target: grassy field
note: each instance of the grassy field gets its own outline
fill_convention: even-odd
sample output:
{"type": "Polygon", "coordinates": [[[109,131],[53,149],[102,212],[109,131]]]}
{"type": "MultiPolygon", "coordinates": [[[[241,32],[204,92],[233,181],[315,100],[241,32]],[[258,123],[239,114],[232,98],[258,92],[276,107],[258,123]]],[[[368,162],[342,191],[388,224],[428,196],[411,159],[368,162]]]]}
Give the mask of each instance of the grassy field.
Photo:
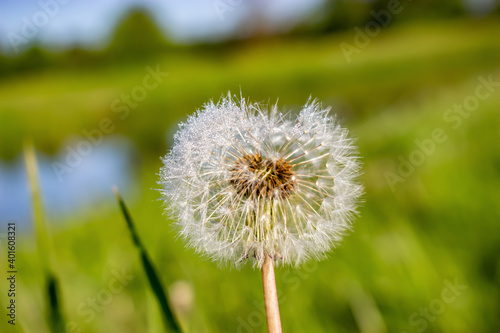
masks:
{"type": "MultiPolygon", "coordinates": [[[[41,151],[55,154],[66,138],[97,128],[102,118],[109,117],[117,128],[108,135],[121,134],[133,139],[139,149],[136,166],[139,187],[135,193],[125,193],[140,234],[170,291],[176,312],[187,332],[265,332],[260,272],[245,268],[239,271],[221,268],[184,247],[161,212],[156,174],[161,166],[158,157],[166,152],[177,123],[208,100],[228,91],[255,99],[297,109],[311,96],[332,107],[358,140],[363,161],[366,193],[354,231],[326,260],[299,268],[278,269],[277,276],[284,332],[494,332],[500,325],[500,189],[500,87],[496,86],[467,116],[454,113],[452,122],[448,110],[474,96],[482,78],[500,81],[500,21],[460,21],[397,26],[384,31],[348,63],[340,51],[340,42],[353,43],[353,33],[306,39],[279,39],[250,43],[219,51],[167,55],[141,63],[89,70],[39,72],[0,80],[0,157],[8,161],[21,153],[23,139],[30,136],[41,151]],[[112,110],[114,101],[143,83],[147,65],[169,73],[123,120],[112,110]],[[443,140],[435,141],[412,172],[391,184],[387,173],[398,175],[401,158],[408,161],[416,151],[424,151],[415,140],[428,143],[436,129],[441,130],[443,140]]],[[[115,202],[110,202],[49,224],[66,321],[74,324],[67,332],[160,332],[161,321],[136,252],[115,202]]],[[[38,254],[31,232],[18,235],[18,315],[24,332],[48,333],[44,318],[43,278],[38,254]]],[[[10,332],[4,320],[0,321],[0,331],[10,332]]],[[[7,280],[0,279],[0,290],[7,290],[7,280]]],[[[0,258],[7,258],[2,239],[0,258]]],[[[0,306],[6,307],[2,296],[0,306]]]]}

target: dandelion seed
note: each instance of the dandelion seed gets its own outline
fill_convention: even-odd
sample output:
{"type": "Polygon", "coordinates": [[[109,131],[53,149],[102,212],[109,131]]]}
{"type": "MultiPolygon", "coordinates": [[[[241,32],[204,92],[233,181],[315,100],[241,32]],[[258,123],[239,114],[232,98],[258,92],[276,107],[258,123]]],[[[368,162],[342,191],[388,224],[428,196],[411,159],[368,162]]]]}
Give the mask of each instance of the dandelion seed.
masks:
{"type": "Polygon", "coordinates": [[[261,267],[266,257],[272,258],[276,264],[300,264],[312,257],[320,257],[338,243],[350,226],[362,188],[356,181],[360,169],[355,147],[347,132],[329,112],[329,108],[323,109],[316,101],[309,101],[303,108],[294,122],[292,115],[279,113],[274,106],[271,110],[256,104],[250,104],[242,98],[239,102],[229,95],[216,104],[211,102],[181,125],[175,137],[175,144],[163,160],[164,166],[161,171],[162,193],[170,211],[175,215],[181,235],[197,250],[215,260],[239,265],[250,260],[255,267],[261,267]]]}

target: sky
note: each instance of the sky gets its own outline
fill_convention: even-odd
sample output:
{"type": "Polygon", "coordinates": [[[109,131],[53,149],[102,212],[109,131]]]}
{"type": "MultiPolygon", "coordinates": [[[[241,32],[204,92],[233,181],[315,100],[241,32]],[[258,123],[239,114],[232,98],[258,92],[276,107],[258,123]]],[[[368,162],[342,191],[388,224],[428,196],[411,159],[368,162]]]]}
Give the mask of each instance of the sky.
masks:
{"type": "Polygon", "coordinates": [[[127,9],[135,5],[141,5],[150,8],[159,24],[173,40],[182,43],[187,43],[199,40],[222,38],[229,35],[251,10],[258,9],[260,14],[275,27],[285,28],[301,19],[322,4],[324,0],[160,0],[0,0],[0,47],[6,51],[21,50],[30,42],[37,41],[54,46],[59,46],[79,44],[100,46],[105,43],[117,21],[127,9]]]}

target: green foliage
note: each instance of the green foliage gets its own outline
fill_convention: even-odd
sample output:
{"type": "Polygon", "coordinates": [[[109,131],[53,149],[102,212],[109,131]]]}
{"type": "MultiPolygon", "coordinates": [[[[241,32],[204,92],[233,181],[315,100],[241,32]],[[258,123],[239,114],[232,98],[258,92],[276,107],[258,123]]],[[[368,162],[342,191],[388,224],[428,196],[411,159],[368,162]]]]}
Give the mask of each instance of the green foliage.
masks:
{"type": "MultiPolygon", "coordinates": [[[[500,207],[498,203],[500,185],[499,90],[483,101],[455,130],[442,117],[449,108],[475,93],[479,75],[499,78],[500,58],[499,23],[491,20],[476,24],[466,21],[401,25],[382,32],[348,64],[339,49],[340,42],[353,42],[354,32],[313,39],[278,40],[235,47],[220,55],[187,53],[95,69],[33,73],[0,81],[0,157],[14,159],[22,149],[20,137],[31,136],[43,151],[56,153],[65,138],[97,127],[101,118],[111,117],[117,126],[114,133],[131,137],[138,147],[137,184],[129,205],[141,223],[134,226],[155,264],[157,275],[162,278],[172,300],[172,306],[186,332],[227,332],[244,331],[265,332],[260,272],[245,268],[239,271],[222,268],[186,249],[163,214],[156,181],[161,163],[157,157],[165,153],[177,124],[210,98],[217,98],[229,89],[258,101],[268,101],[298,109],[310,95],[331,106],[357,138],[364,166],[365,201],[351,235],[326,260],[301,267],[276,271],[284,332],[416,332],[420,326],[411,325],[410,316],[429,306],[439,300],[448,280],[468,287],[439,313],[426,322],[425,333],[490,332],[500,325],[500,245],[500,207]],[[142,82],[146,66],[158,65],[171,74],[122,120],[111,110],[111,102],[142,82]],[[384,174],[398,171],[399,156],[406,158],[418,147],[414,141],[428,139],[435,128],[442,128],[449,139],[435,147],[434,152],[392,191],[384,174]],[[181,280],[192,288],[192,298],[170,291],[174,281],[181,280]]],[[[57,246],[57,275],[67,321],[77,323],[82,332],[143,332],[150,324],[147,319],[151,311],[145,291],[151,287],[144,265],[112,200],[80,213],[76,213],[51,226],[51,237],[57,246]],[[115,267],[126,267],[135,278],[90,320],[78,313],[78,307],[107,287],[115,267]]],[[[37,255],[44,254],[33,244],[37,234],[23,233],[18,255],[24,271],[19,277],[24,289],[19,298],[21,321],[27,332],[44,332],[45,280],[37,255]]],[[[1,280],[0,290],[6,290],[6,281],[1,280]]],[[[0,258],[6,255],[2,242],[0,258]]]]}
{"type": "Polygon", "coordinates": [[[169,331],[176,332],[182,332],[175,318],[168,302],[167,296],[159,277],[147,253],[145,248],[140,239],[131,216],[124,202],[117,189],[114,189],[119,206],[127,225],[129,231],[130,231],[133,242],[139,252],[144,271],[148,279],[151,288],[161,308],[165,324],[169,331]]]}
{"type": "Polygon", "coordinates": [[[126,13],[121,19],[116,28],[114,34],[107,51],[109,56],[119,61],[140,58],[147,56],[153,55],[167,49],[168,44],[164,36],[155,23],[149,11],[138,8],[133,8],[126,13]]]}
{"type": "Polygon", "coordinates": [[[432,0],[409,1],[407,0],[386,0],[364,1],[340,0],[329,0],[324,3],[321,13],[323,20],[319,20],[311,29],[321,33],[351,29],[355,27],[363,28],[370,21],[378,22],[382,27],[386,25],[385,23],[380,23],[388,21],[388,24],[401,23],[413,20],[423,21],[448,19],[466,16],[468,14],[464,7],[464,1],[456,0],[446,0],[437,2],[432,0]]]}
{"type": "Polygon", "coordinates": [[[35,226],[35,230],[37,245],[37,251],[43,272],[41,275],[45,277],[45,302],[47,314],[47,321],[50,328],[53,332],[60,332],[64,331],[64,320],[62,310],[60,292],[58,286],[58,281],[53,268],[53,249],[46,229],[46,225],[39,185],[38,176],[38,170],[36,157],[33,145],[30,143],[25,144],[25,163],[32,197],[33,219],[35,226]]]}

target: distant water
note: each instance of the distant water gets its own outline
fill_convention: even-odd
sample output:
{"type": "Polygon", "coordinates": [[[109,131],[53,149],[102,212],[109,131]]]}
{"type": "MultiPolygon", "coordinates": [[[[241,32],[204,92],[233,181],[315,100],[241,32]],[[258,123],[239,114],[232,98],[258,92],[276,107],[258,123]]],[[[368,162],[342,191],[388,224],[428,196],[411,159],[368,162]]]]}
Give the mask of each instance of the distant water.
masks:
{"type": "MultiPolygon", "coordinates": [[[[93,147],[91,152],[72,161],[74,165],[65,170],[70,172],[62,173],[59,168],[59,176],[54,166],[54,161],[69,166],[66,161],[68,155],[65,149],[56,156],[47,156],[37,151],[40,184],[45,213],[50,220],[55,220],[112,202],[114,196],[111,187],[116,184],[122,193],[125,193],[135,186],[133,167],[134,146],[129,140],[122,137],[110,137],[98,145],[93,147]]],[[[11,162],[0,161],[0,225],[4,226],[9,221],[15,221],[20,229],[32,228],[31,198],[22,154],[15,161],[11,162]]],[[[0,234],[6,233],[4,230],[0,230],[0,234]]]]}

